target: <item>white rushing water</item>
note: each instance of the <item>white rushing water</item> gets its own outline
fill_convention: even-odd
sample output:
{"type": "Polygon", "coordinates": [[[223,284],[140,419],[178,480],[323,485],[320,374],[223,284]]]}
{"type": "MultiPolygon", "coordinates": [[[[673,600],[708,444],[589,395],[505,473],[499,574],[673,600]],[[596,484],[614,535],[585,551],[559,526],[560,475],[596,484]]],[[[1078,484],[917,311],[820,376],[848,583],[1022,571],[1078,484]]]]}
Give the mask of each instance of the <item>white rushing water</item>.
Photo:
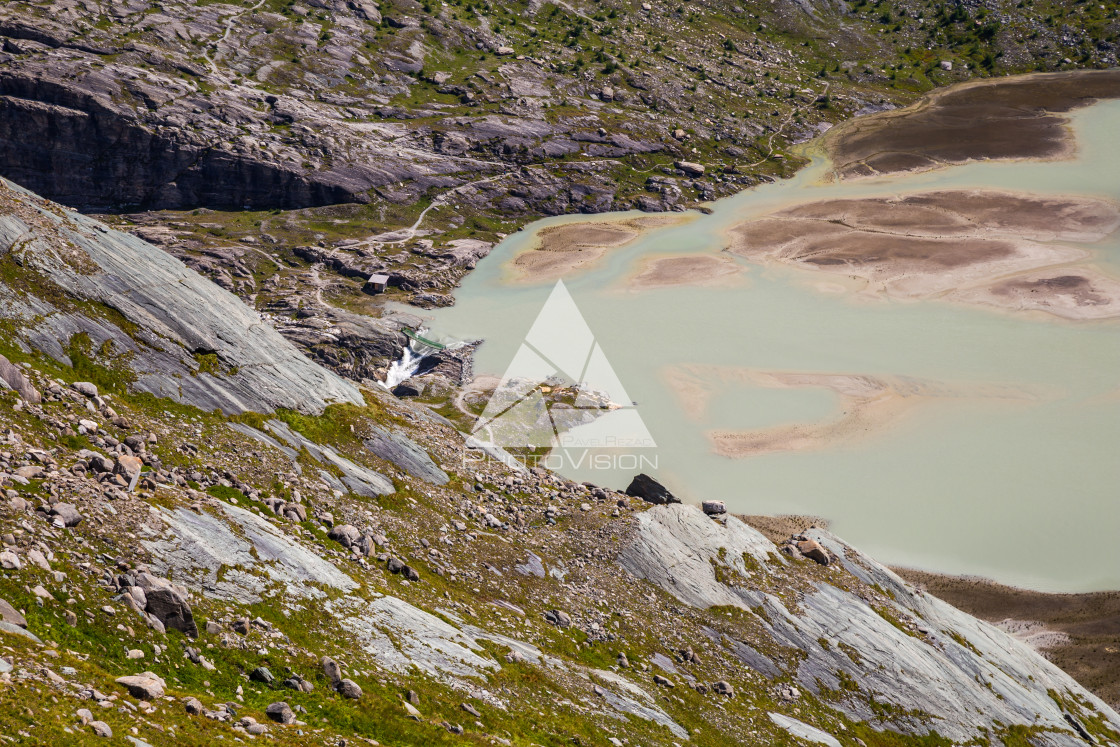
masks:
{"type": "Polygon", "coordinates": [[[415,374],[421,365],[424,355],[413,350],[411,340],[409,346],[405,348],[400,359],[392,363],[387,373],[386,378],[382,385],[386,388],[391,390],[415,374]]]}
{"type": "MultiPolygon", "coordinates": [[[[1017,585],[1061,592],[1120,587],[1120,397],[1120,322],[1073,323],[1038,314],[1018,314],[933,300],[899,301],[825,292],[805,270],[757,264],[724,253],[726,228],[778,209],[822,199],[892,195],[939,189],[983,188],[1091,196],[1120,202],[1120,100],[1088,107],[1072,116],[1079,151],[1073,161],[981,162],[919,174],[837,183],[821,181],[827,165],[819,159],[791,179],[755,188],[713,204],[713,212],[686,225],[658,229],[565,279],[566,286],[657,445],[641,454],[657,460],[650,472],[685,500],[721,499],[736,513],[823,515],[839,534],[884,562],[951,573],[983,575],[1017,585]],[[733,460],[713,453],[708,434],[714,430],[755,429],[830,420],[844,406],[836,393],[820,387],[768,388],[738,371],[770,371],[881,377],[962,391],[1009,391],[1009,397],[932,397],[880,428],[815,448],[783,450],[733,460]],[[734,260],[739,274],[728,286],[636,289],[629,283],[651,257],[706,255],[734,260]],[[680,370],[722,373],[704,378],[690,396],[680,386],[680,370]]],[[[478,373],[500,375],[511,364],[553,288],[553,283],[518,283],[509,264],[542,227],[589,220],[585,215],[543,220],[505,239],[463,282],[454,307],[435,312],[432,329],[462,339],[485,339],[474,364],[478,373]]],[[[572,461],[560,468],[569,477],[623,489],[637,470],[630,461],[572,461]]],[[[1120,234],[1086,247],[1100,270],[1120,276],[1120,234]]]]}

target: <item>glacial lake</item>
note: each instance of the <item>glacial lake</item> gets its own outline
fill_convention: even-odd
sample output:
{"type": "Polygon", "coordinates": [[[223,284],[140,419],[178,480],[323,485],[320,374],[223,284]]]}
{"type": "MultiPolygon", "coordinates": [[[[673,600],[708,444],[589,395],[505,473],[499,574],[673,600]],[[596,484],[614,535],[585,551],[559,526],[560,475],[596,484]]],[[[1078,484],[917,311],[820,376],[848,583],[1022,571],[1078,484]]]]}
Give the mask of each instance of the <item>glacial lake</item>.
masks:
{"type": "MultiPolygon", "coordinates": [[[[978,162],[922,173],[830,183],[828,161],[809,145],[812,162],[792,179],[755,188],[712,204],[712,212],[680,225],[654,229],[563,281],[657,445],[635,451],[658,465],[651,473],[684,500],[723,499],[731,512],[751,514],[805,514],[826,517],[835,533],[884,563],[954,574],[973,574],[1032,589],[1069,592],[1120,589],[1120,321],[1068,321],[1042,312],[1019,313],[940,300],[889,300],[821,289],[819,274],[792,267],[755,264],[725,252],[729,227],[775,210],[828,198],[891,196],[932,190],[981,188],[1120,200],[1120,101],[1105,101],[1071,114],[1078,151],[1067,161],[978,162]],[[815,445],[733,458],[714,454],[708,432],[825,422],[846,406],[835,390],[817,386],[772,387],[732,374],[705,383],[706,407],[682,395],[671,372],[685,370],[843,374],[941,387],[955,395],[924,397],[891,419],[815,445]],[[719,255],[737,263],[741,272],[731,284],[634,289],[629,282],[651,256],[719,255]]],[[[485,341],[476,354],[475,374],[503,375],[555,285],[514,280],[510,264],[542,228],[573,222],[615,221],[637,213],[544,219],[505,239],[463,282],[454,307],[433,313],[432,334],[485,341]]],[[[623,489],[634,471],[566,465],[567,477],[623,489]]],[[[1120,234],[1090,246],[1096,268],[1120,277],[1120,234]]]]}

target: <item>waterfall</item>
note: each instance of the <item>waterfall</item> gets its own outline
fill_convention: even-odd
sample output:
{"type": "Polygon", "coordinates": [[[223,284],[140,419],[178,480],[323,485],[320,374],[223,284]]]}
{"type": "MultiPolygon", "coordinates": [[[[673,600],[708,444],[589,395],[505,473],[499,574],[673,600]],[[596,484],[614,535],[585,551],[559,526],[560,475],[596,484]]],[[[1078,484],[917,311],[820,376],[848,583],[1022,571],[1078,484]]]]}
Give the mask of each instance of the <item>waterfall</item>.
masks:
{"type": "Polygon", "coordinates": [[[392,363],[386,375],[386,379],[382,384],[388,389],[392,389],[416,373],[422,361],[424,356],[414,351],[411,344],[404,349],[401,359],[392,363]]]}
{"type": "Polygon", "coordinates": [[[401,383],[417,373],[425,358],[438,349],[417,341],[410,339],[409,344],[404,349],[400,359],[392,363],[386,374],[385,382],[381,382],[384,387],[391,390],[401,383]]]}

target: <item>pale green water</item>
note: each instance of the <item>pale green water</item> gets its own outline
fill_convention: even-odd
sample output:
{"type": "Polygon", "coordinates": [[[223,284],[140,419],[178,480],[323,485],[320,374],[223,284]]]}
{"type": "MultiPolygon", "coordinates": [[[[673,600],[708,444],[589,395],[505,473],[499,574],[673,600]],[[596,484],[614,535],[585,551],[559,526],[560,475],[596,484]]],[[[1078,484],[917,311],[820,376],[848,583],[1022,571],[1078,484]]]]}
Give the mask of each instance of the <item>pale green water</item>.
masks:
{"type": "MultiPolygon", "coordinates": [[[[658,478],[684,499],[723,498],[732,511],[748,513],[807,513],[828,517],[837,533],[882,561],[945,572],[977,574],[1043,590],[1120,589],[1120,323],[1073,323],[937,302],[868,301],[818,292],[805,283],[806,272],[749,265],[740,287],[628,291],[623,283],[649,254],[717,253],[725,246],[720,231],[749,217],[800,202],[946,188],[985,187],[1101,196],[1120,201],[1120,102],[1105,102],[1074,115],[1080,152],[1073,163],[979,163],[927,174],[836,185],[817,181],[826,165],[818,161],[792,179],[743,193],[714,204],[714,213],[684,226],[664,229],[610,255],[596,268],[565,280],[568,288],[654,437],[658,478]],[[704,418],[690,418],[659,372],[676,364],[714,364],[765,370],[905,376],[940,382],[1010,386],[1033,394],[1016,401],[938,398],[867,438],[811,451],[776,453],[735,460],[713,455],[704,434],[712,428],[747,429],[828,419],[838,408],[838,397],[824,389],[768,389],[738,384],[717,391],[704,418]]],[[[505,283],[506,265],[540,227],[587,217],[546,219],[504,241],[462,284],[455,307],[438,312],[432,324],[436,333],[488,340],[477,355],[476,372],[502,375],[553,286],[505,283]]],[[[622,489],[631,472],[567,469],[568,476],[622,489]]],[[[1120,275],[1120,235],[1100,243],[1098,265],[1120,275]]]]}

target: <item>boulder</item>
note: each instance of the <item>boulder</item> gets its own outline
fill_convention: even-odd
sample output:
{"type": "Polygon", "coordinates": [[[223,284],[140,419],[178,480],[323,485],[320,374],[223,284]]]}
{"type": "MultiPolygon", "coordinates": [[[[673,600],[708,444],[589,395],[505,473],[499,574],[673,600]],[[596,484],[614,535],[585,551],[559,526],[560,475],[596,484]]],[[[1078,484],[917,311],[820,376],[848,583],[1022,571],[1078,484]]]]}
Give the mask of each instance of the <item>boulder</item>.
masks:
{"type": "Polygon", "coordinates": [[[678,161],[674,163],[676,167],[687,174],[693,176],[703,176],[706,170],[705,166],[697,163],[685,161],[678,161]]]}
{"type": "Polygon", "coordinates": [[[75,382],[70,385],[72,389],[88,397],[93,397],[98,396],[98,389],[93,383],[81,381],[83,382],[75,382]]]}
{"type": "Polygon", "coordinates": [[[84,518],[74,505],[60,502],[53,505],[50,512],[51,516],[55,517],[55,521],[65,527],[74,527],[81,523],[84,518]]]}
{"type": "Polygon", "coordinates": [[[331,529],[328,535],[329,538],[348,548],[357,543],[361,536],[360,531],[352,525],[344,524],[335,527],[331,529]]]}
{"type": "Polygon", "coordinates": [[[712,516],[724,514],[726,513],[726,507],[724,501],[714,500],[702,501],[702,509],[705,514],[712,516]]]}
{"type": "Polygon", "coordinates": [[[13,364],[4,356],[0,354],[0,389],[5,385],[18,393],[24,401],[35,404],[41,402],[41,395],[30,383],[19,367],[13,364]]]}
{"type": "Polygon", "coordinates": [[[250,673],[250,681],[258,682],[267,685],[272,685],[275,679],[270,670],[263,666],[255,669],[250,673]]]}
{"type": "Polygon", "coordinates": [[[198,629],[193,617],[193,613],[189,604],[181,593],[169,585],[163,587],[146,589],[147,604],[145,610],[159,621],[166,628],[176,629],[193,638],[198,636],[198,629]]]}
{"type": "Polygon", "coordinates": [[[96,735],[105,738],[112,738],[113,734],[111,727],[106,723],[99,720],[90,722],[89,726],[96,735]]]}
{"type": "Polygon", "coordinates": [[[830,565],[831,559],[823,547],[817,542],[813,540],[804,540],[798,542],[796,546],[803,556],[813,560],[818,563],[825,566],[830,565]]]}
{"type": "Polygon", "coordinates": [[[649,503],[657,505],[678,503],[682,502],[657,481],[648,475],[642,473],[635,476],[625,491],[627,495],[640,498],[649,503]]]}
{"type": "Polygon", "coordinates": [[[547,621],[561,628],[567,628],[571,626],[572,622],[570,615],[563,611],[557,610],[553,610],[545,613],[544,616],[547,621]]]}
{"type": "Polygon", "coordinates": [[[361,698],[363,693],[360,687],[356,683],[349,679],[342,679],[334,685],[334,689],[345,698],[357,700],[361,698]]]}
{"type": "Polygon", "coordinates": [[[140,674],[116,678],[116,683],[125,686],[131,695],[139,700],[153,701],[163,696],[166,684],[163,679],[149,670],[140,674]]]}
{"type": "Polygon", "coordinates": [[[120,455],[115,461],[113,469],[114,474],[120,475],[130,481],[134,476],[140,472],[143,466],[143,462],[139,457],[124,455],[120,455]]]}
{"type": "Polygon", "coordinates": [[[281,724],[292,724],[296,720],[294,712],[286,702],[274,702],[267,706],[266,710],[266,714],[269,719],[281,724]]]}
{"type": "Polygon", "coordinates": [[[183,702],[185,711],[191,715],[198,715],[202,713],[203,709],[202,703],[196,698],[192,697],[188,697],[183,702]]]}
{"type": "Polygon", "coordinates": [[[4,599],[0,598],[0,620],[20,627],[26,629],[28,626],[26,620],[23,615],[4,599]]]}
{"type": "Polygon", "coordinates": [[[96,473],[101,473],[112,472],[115,466],[115,462],[100,454],[95,454],[89,457],[88,465],[88,469],[96,473]]]}
{"type": "Polygon", "coordinates": [[[342,679],[341,668],[339,664],[330,657],[325,656],[321,658],[320,663],[324,674],[333,684],[338,682],[342,679]]]}

